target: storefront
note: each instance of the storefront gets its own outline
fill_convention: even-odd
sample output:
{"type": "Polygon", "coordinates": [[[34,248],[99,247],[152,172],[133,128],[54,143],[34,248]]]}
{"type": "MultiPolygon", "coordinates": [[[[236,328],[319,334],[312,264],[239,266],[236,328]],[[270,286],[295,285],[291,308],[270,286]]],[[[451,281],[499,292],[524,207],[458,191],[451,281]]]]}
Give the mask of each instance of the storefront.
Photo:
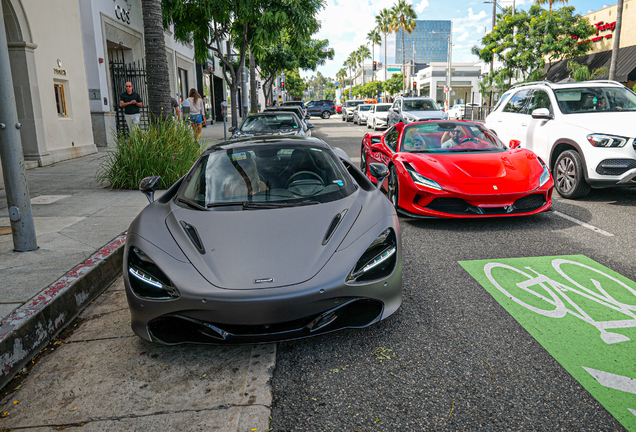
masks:
{"type": "Polygon", "coordinates": [[[58,0],[54,2],[44,2],[40,0],[1,0],[5,30],[7,37],[18,119],[22,126],[20,130],[24,156],[28,168],[46,165],[96,152],[91,126],[86,78],[77,0],[58,0]]]}
{"type": "MultiPolygon", "coordinates": [[[[479,64],[467,63],[452,63],[450,97],[451,106],[455,104],[475,103],[481,104],[481,97],[478,87],[478,83],[481,70],[479,64]]],[[[448,63],[434,62],[427,67],[419,71],[415,78],[419,96],[429,96],[441,104],[446,100],[445,88],[447,84],[448,67],[448,63]]]]}
{"type": "MultiPolygon", "coordinates": [[[[570,72],[567,68],[567,63],[572,60],[588,66],[591,71],[605,67],[609,70],[613,46],[616,35],[616,26],[617,4],[583,15],[596,29],[596,33],[589,38],[592,43],[591,48],[585,56],[553,63],[548,69],[547,80],[557,82],[568,79],[570,72]]],[[[616,74],[616,79],[632,89],[636,82],[636,24],[636,0],[626,0],[623,5],[622,24],[616,74]]]]}
{"type": "MultiPolygon", "coordinates": [[[[93,124],[94,141],[99,146],[107,146],[113,142],[112,132],[117,129],[117,111],[119,107],[119,95],[125,91],[123,84],[127,81],[133,82],[134,91],[140,94],[146,106],[142,113],[147,115],[147,90],[145,86],[145,77],[143,23],[141,0],[81,0],[80,5],[81,23],[86,73],[90,98],[90,111],[93,124]]],[[[171,30],[166,30],[164,34],[170,80],[171,96],[180,101],[188,97],[189,90],[196,85],[194,47],[175,41],[171,30]]]]}

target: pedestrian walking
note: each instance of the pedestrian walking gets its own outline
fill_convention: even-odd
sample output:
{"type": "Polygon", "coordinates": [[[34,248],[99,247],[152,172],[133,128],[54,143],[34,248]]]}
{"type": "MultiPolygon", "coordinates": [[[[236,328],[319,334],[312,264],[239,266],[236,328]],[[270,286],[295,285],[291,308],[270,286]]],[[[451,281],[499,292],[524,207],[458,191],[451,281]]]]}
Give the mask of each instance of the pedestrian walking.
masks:
{"type": "Polygon", "coordinates": [[[204,102],[202,98],[196,89],[192,88],[189,93],[189,97],[187,99],[190,104],[190,120],[193,130],[195,136],[198,141],[201,137],[202,133],[202,125],[206,122],[205,117],[205,109],[204,102]]]}
{"type": "Polygon", "coordinates": [[[179,119],[181,118],[181,115],[178,101],[175,98],[171,97],[171,105],[173,112],[173,114],[176,114],[176,118],[179,119]]]}
{"type": "Polygon", "coordinates": [[[126,91],[121,94],[119,104],[120,107],[124,108],[124,115],[129,131],[132,131],[132,127],[136,127],[140,125],[140,108],[144,105],[139,94],[133,91],[133,86],[131,82],[126,82],[125,85],[126,91]]]}

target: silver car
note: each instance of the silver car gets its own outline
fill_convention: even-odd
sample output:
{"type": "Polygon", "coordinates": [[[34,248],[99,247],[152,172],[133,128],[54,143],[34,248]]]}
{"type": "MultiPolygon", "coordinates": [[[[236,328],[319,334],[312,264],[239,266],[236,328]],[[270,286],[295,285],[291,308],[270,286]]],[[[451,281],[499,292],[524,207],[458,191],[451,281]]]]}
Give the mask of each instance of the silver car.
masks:
{"type": "Polygon", "coordinates": [[[428,97],[398,97],[389,110],[388,119],[388,125],[389,127],[401,122],[406,124],[418,121],[448,119],[448,115],[437,104],[434,100],[428,97]]]}
{"type": "Polygon", "coordinates": [[[268,111],[263,113],[251,114],[237,128],[231,127],[227,130],[233,134],[231,138],[239,138],[251,136],[270,135],[286,135],[307,136],[311,135],[310,129],[313,128],[313,124],[309,124],[299,119],[297,115],[293,112],[277,112],[268,111]]]}

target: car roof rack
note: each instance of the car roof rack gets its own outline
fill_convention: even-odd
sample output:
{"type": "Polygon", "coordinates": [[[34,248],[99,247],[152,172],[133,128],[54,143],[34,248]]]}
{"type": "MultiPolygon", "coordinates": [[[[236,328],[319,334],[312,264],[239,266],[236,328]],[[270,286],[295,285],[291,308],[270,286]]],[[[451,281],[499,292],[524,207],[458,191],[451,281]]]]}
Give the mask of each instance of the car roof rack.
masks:
{"type": "Polygon", "coordinates": [[[614,80],[603,79],[600,79],[596,80],[592,80],[584,81],[584,83],[603,83],[616,84],[622,86],[623,86],[623,84],[619,82],[614,80]]]}
{"type": "Polygon", "coordinates": [[[510,87],[510,90],[526,86],[535,85],[544,85],[549,87],[552,88],[552,83],[548,81],[533,81],[535,82],[530,82],[517,84],[510,87]]]}

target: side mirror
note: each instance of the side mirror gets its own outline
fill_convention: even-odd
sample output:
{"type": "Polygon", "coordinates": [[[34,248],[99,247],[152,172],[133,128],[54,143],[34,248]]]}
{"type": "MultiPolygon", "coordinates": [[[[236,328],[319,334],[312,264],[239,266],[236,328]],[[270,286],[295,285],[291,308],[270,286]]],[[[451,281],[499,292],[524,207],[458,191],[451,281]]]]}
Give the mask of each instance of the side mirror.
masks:
{"type": "Polygon", "coordinates": [[[233,133],[235,132],[237,128],[233,127],[229,127],[231,128],[228,128],[228,132],[233,133]]]}
{"type": "Polygon", "coordinates": [[[305,117],[306,120],[309,120],[311,118],[310,114],[307,114],[305,117]]]}
{"type": "Polygon", "coordinates": [[[521,141],[517,140],[511,140],[509,144],[509,148],[512,149],[519,148],[521,145],[521,141]]]}
{"type": "Polygon", "coordinates": [[[372,176],[376,178],[377,182],[377,188],[380,188],[384,180],[389,174],[389,170],[387,166],[383,164],[377,163],[370,163],[369,166],[369,170],[372,176]]]}
{"type": "Polygon", "coordinates": [[[534,110],[531,114],[533,119],[543,119],[548,120],[553,118],[552,114],[550,113],[549,109],[545,108],[539,108],[534,110]]]}
{"type": "Polygon", "coordinates": [[[312,129],[314,128],[314,124],[310,123],[307,123],[307,127],[308,129],[312,129]]]}
{"type": "Polygon", "coordinates": [[[150,203],[154,203],[154,192],[160,188],[161,184],[161,176],[150,176],[152,177],[147,177],[143,179],[140,183],[139,190],[146,195],[150,203]]]}

